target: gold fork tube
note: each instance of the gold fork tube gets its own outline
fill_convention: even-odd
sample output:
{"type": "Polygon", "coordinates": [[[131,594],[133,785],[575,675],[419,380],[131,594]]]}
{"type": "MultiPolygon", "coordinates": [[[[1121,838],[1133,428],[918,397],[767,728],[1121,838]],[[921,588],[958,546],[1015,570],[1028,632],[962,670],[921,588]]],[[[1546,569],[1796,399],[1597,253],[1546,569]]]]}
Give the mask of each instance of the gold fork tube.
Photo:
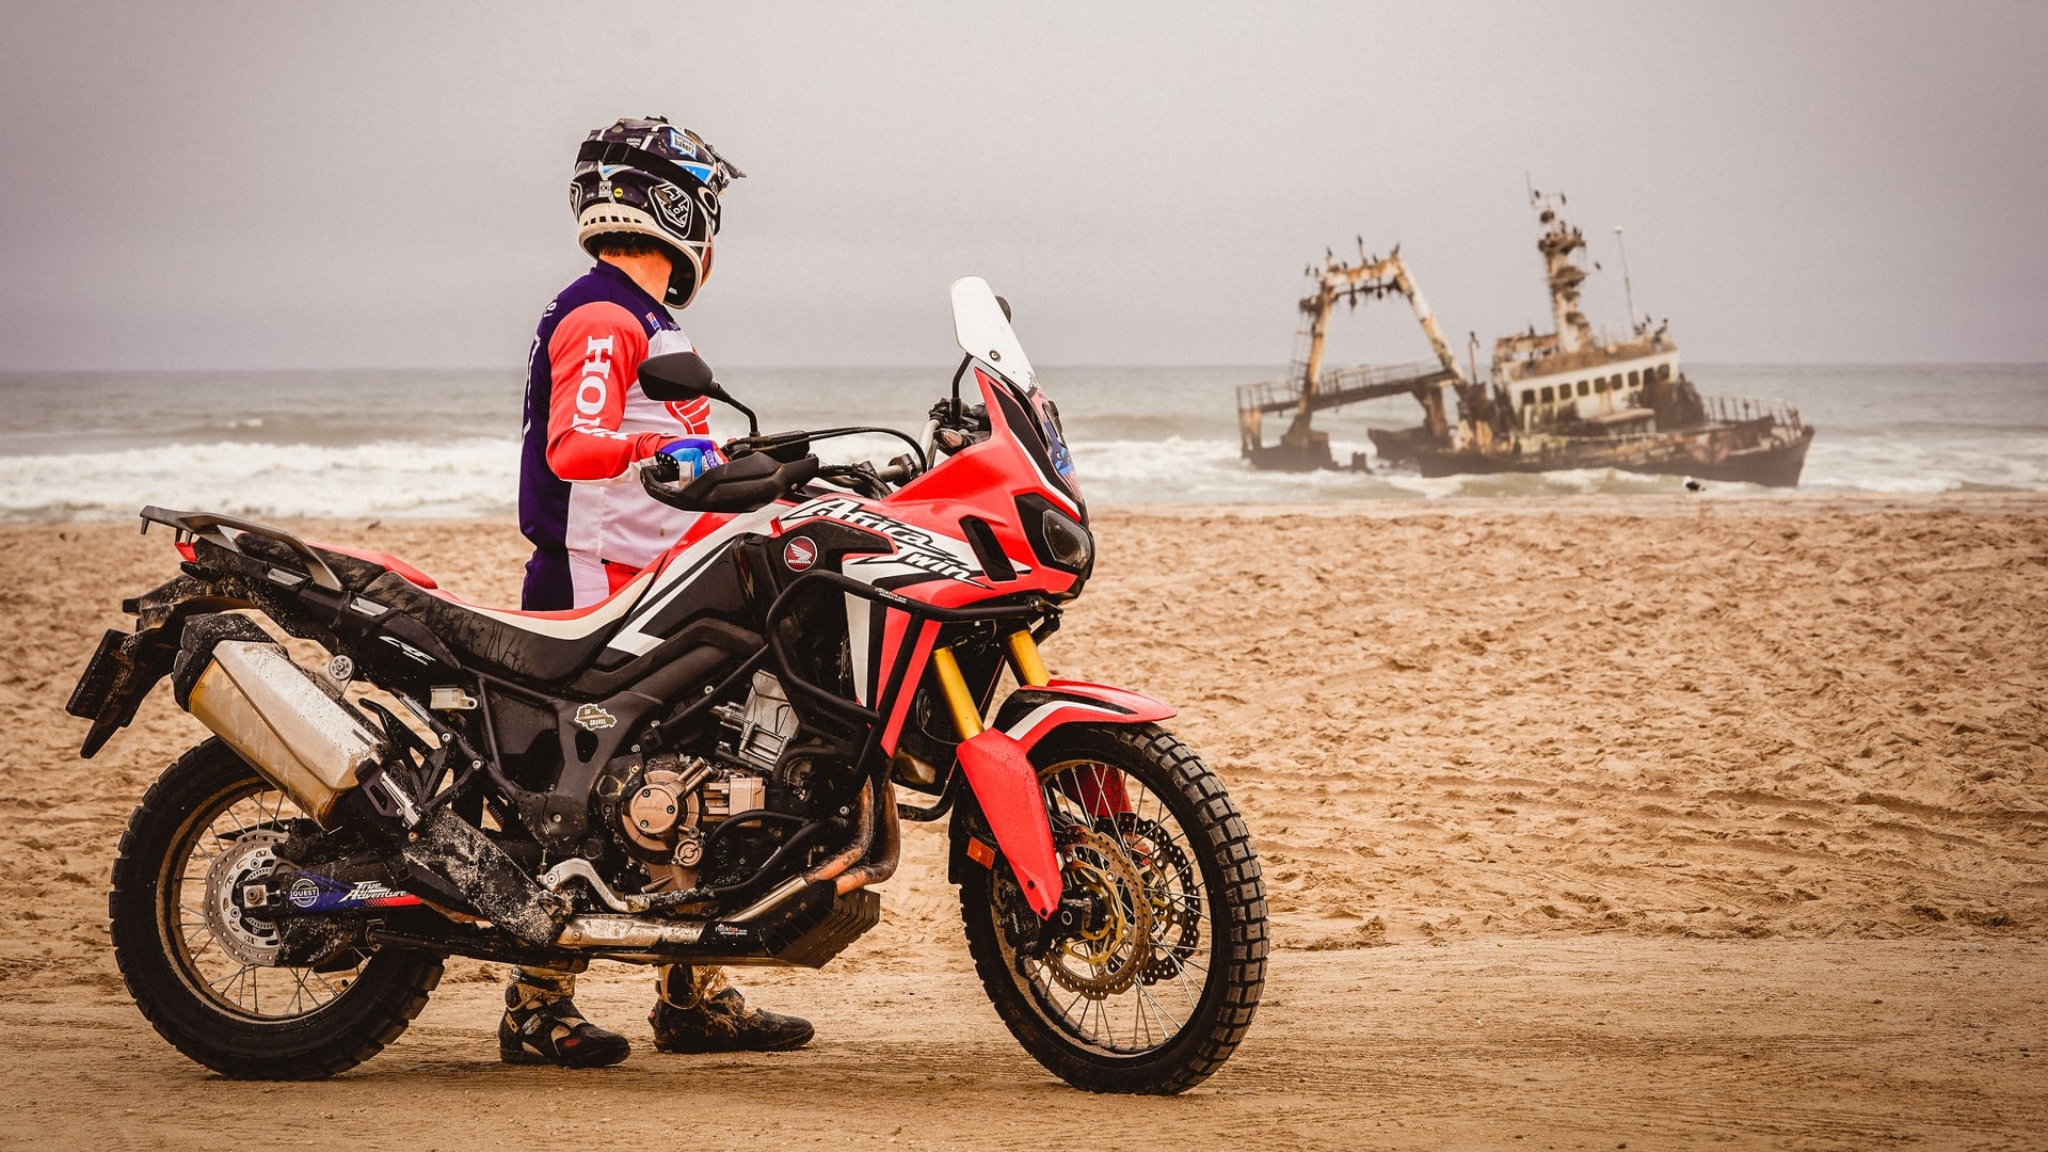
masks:
{"type": "Polygon", "coordinates": [[[1012,665],[1019,682],[1027,686],[1042,686],[1048,683],[1049,676],[1034,639],[1028,629],[1022,629],[1008,635],[1007,642],[1012,665]]]}
{"type": "Polygon", "coordinates": [[[954,655],[949,646],[933,648],[931,658],[957,730],[963,740],[978,735],[984,728],[978,707],[967,687],[954,655]]]}

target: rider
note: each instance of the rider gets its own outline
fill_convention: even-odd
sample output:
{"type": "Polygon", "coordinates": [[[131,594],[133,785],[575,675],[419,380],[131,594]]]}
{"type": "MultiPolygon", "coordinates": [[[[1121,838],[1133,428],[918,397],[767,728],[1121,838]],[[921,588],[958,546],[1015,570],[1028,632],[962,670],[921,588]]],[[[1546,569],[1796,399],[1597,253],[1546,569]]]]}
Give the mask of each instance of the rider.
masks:
{"type": "MultiPolygon", "coordinates": [[[[603,601],[674,544],[695,518],[651,500],[637,482],[638,468],[657,454],[667,454],[690,476],[721,460],[710,437],[708,400],[660,403],[644,396],[637,382],[638,365],[648,356],[693,349],[664,306],[687,307],[710,274],[722,190],[741,173],[693,132],[650,118],[622,119],[591,134],[580,149],[570,192],[581,244],[598,262],[545,308],[530,355],[520,486],[520,529],[536,549],[526,568],[522,605],[529,612],[583,608],[603,601]]],[[[813,1035],[807,1021],[752,1008],[716,967],[669,966],[661,970],[651,1019],[657,1049],[664,1052],[763,1051],[800,1047],[813,1035]]],[[[614,1064],[630,1052],[627,1039],[584,1020],[573,1003],[574,975],[565,971],[522,967],[506,990],[507,1011],[498,1030],[502,1060],[584,1067],[614,1064]]]]}

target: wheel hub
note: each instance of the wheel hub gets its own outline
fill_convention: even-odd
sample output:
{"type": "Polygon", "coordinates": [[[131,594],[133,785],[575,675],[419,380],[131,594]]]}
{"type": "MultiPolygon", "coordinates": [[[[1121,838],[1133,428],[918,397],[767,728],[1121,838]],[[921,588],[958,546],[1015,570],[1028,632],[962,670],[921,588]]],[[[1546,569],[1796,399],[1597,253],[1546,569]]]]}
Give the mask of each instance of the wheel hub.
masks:
{"type": "Polygon", "coordinates": [[[222,951],[239,963],[263,966],[274,966],[281,942],[277,925],[270,919],[254,915],[242,904],[242,888],[265,879],[276,869],[275,847],[289,837],[285,832],[261,828],[239,836],[234,843],[214,859],[208,870],[204,905],[208,930],[222,951]]]}

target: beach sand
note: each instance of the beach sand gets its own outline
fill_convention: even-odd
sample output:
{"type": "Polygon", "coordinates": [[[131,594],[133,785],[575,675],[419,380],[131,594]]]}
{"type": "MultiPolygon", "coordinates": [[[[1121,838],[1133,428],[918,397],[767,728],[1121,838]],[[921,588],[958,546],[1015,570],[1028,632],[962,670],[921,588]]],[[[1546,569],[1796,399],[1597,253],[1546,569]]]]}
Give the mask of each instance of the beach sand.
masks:
{"type": "MultiPolygon", "coordinates": [[[[1905,1137],[1936,1147],[2048,1145],[2048,497],[1989,494],[1918,498],[1706,497],[1102,510],[1096,578],[1045,651],[1054,674],[1135,687],[1180,708],[1170,726],[1215,765],[1246,815],[1264,864],[1276,941],[1267,1002],[1240,1054],[1191,1098],[1137,1102],[1083,1096],[1053,1082],[1002,1032],[967,969],[937,833],[911,828],[903,871],[884,888],[885,922],[826,971],[745,973],[772,1006],[816,1015],[821,1036],[805,1053],[689,1063],[647,1046],[645,973],[602,964],[587,981],[587,1008],[641,1046],[622,1069],[583,1077],[497,1068],[492,1047],[497,971],[461,960],[413,1030],[373,1062],[327,1086],[242,1085],[215,1079],[159,1041],[126,999],[105,947],[105,880],[121,825],[154,774],[204,732],[161,694],[92,762],[74,755],[85,726],[61,707],[100,630],[128,625],[117,604],[173,572],[167,533],[138,538],[133,522],[0,527],[0,712],[11,719],[0,808],[0,1012],[14,1037],[0,1063],[16,1089],[0,1144],[211,1146],[274,1129],[296,1147],[483,1147],[536,1141],[551,1129],[548,1109],[670,1144],[725,1106],[760,1099],[711,1144],[1160,1147],[1196,1140],[1311,1145],[1863,1147],[1905,1137]]],[[[395,552],[468,600],[512,603],[525,550],[509,522],[294,524],[306,536],[395,552]]]]}

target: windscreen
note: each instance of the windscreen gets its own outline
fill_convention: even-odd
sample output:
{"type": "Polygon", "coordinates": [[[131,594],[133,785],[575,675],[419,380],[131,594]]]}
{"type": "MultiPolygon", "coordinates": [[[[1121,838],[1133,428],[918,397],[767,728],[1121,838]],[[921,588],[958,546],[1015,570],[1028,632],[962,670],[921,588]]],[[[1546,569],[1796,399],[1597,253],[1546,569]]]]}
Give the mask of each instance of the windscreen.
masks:
{"type": "Polygon", "coordinates": [[[969,356],[986,363],[1028,393],[1037,390],[1036,376],[1009,322],[989,285],[981,277],[964,277],[954,282],[951,291],[953,318],[958,346],[969,356]]]}

